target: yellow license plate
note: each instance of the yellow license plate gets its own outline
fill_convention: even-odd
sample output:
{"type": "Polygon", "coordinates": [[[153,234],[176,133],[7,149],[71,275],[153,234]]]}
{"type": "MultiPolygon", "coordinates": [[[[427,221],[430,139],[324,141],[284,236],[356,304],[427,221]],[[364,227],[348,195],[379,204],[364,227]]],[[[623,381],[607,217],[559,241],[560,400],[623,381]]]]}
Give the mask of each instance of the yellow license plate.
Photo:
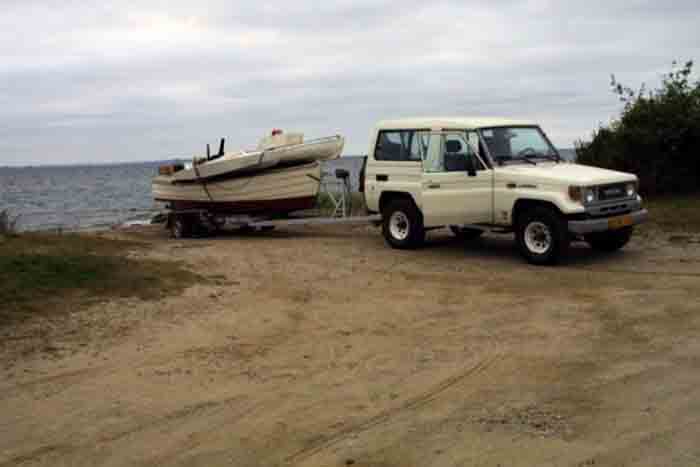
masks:
{"type": "Polygon", "coordinates": [[[632,225],[633,221],[632,216],[626,215],[628,216],[621,216],[608,219],[608,225],[609,229],[613,230],[622,228],[628,226],[632,225]]]}

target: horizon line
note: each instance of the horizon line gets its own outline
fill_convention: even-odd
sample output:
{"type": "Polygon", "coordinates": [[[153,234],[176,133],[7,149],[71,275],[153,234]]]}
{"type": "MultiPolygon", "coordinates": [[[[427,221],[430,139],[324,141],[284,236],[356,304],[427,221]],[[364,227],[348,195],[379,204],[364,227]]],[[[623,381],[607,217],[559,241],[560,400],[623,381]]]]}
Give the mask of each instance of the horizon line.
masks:
{"type": "MultiPolygon", "coordinates": [[[[57,168],[80,167],[99,167],[125,165],[150,164],[175,161],[185,161],[192,158],[188,157],[186,158],[173,158],[146,160],[124,161],[102,162],[77,162],[55,163],[46,163],[15,165],[0,165],[0,169],[11,169],[34,168],[57,168]]],[[[364,157],[367,155],[351,154],[343,154],[338,158],[355,157],[364,157]]],[[[556,148],[559,150],[570,150],[575,151],[575,148],[556,148]]]]}

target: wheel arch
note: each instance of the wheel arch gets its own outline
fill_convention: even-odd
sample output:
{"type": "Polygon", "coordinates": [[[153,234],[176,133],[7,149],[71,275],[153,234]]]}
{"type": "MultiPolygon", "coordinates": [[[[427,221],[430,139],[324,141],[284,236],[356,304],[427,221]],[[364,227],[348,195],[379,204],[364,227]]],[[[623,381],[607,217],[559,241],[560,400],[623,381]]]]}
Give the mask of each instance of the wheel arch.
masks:
{"type": "Polygon", "coordinates": [[[404,200],[410,201],[414,205],[416,209],[422,217],[422,213],[416,202],[414,198],[411,194],[407,192],[395,191],[383,191],[380,196],[379,201],[379,210],[381,214],[383,212],[385,207],[391,202],[399,199],[404,200]]]}
{"type": "Polygon", "coordinates": [[[563,217],[564,215],[557,205],[550,201],[528,198],[519,198],[514,203],[512,211],[512,217],[511,217],[513,226],[517,225],[519,221],[519,217],[524,213],[536,207],[545,207],[551,209],[563,217]]]}

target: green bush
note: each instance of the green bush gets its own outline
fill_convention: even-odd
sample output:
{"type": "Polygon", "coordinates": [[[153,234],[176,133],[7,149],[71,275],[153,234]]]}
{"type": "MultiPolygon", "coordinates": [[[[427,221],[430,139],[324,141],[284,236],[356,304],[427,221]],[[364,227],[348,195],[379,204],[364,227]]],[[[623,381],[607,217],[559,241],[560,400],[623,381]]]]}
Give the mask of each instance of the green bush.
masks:
{"type": "Polygon", "coordinates": [[[620,117],[606,127],[602,126],[594,132],[591,141],[576,143],[577,159],[579,163],[635,173],[640,178],[641,190],[647,194],[691,193],[700,191],[700,80],[691,83],[693,62],[689,61],[679,68],[675,61],[671,72],[664,76],[660,89],[647,91],[644,85],[637,91],[620,84],[613,75],[611,85],[613,91],[625,105],[620,117]]]}

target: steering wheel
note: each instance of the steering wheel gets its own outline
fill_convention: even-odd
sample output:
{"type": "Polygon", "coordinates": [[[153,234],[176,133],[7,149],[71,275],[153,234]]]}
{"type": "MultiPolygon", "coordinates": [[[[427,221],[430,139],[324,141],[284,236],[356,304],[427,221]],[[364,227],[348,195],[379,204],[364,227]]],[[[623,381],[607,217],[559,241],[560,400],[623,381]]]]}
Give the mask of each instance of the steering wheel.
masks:
{"type": "Polygon", "coordinates": [[[537,155],[537,151],[533,148],[531,147],[527,147],[523,149],[519,151],[518,150],[517,157],[525,156],[527,154],[537,155]]]}

